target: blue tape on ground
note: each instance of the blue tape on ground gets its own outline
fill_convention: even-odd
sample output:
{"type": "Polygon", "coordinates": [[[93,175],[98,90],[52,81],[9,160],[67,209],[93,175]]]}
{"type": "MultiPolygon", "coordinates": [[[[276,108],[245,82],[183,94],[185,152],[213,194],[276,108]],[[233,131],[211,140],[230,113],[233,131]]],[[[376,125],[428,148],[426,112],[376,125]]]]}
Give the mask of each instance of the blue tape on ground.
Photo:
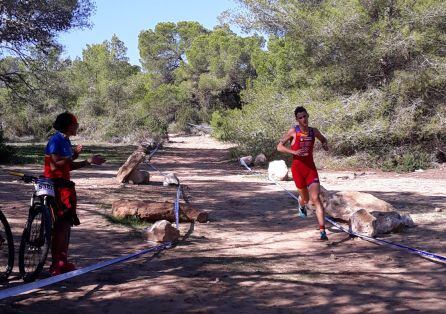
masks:
{"type": "Polygon", "coordinates": [[[180,207],[179,203],[180,193],[180,185],[178,185],[176,194],[176,198],[174,206],[175,214],[176,228],[179,229],[179,211],[180,207]]]}
{"type": "MultiPolygon", "coordinates": [[[[442,263],[446,263],[446,257],[433,253],[421,250],[400,244],[391,242],[392,241],[387,241],[382,239],[378,239],[366,236],[367,235],[358,234],[346,229],[331,219],[325,216],[325,220],[330,223],[336,227],[340,230],[352,235],[369,241],[380,244],[385,244],[399,248],[407,250],[412,253],[420,255],[424,257],[438,261],[442,263]]],[[[287,192],[293,198],[298,201],[298,198],[284,187],[271,178],[270,180],[287,192]]]]}
{"type": "Polygon", "coordinates": [[[356,233],[346,229],[328,217],[324,217],[326,218],[324,219],[333,225],[337,228],[349,234],[366,240],[369,241],[381,244],[383,243],[388,245],[397,247],[398,248],[409,250],[411,252],[428,258],[437,260],[442,262],[446,262],[446,257],[436,254],[421,250],[400,244],[391,242],[392,241],[385,241],[387,240],[373,238],[368,236],[356,233]]]}
{"type": "Polygon", "coordinates": [[[249,171],[251,172],[252,170],[246,163],[243,159],[239,158],[241,159],[239,159],[241,164],[249,171]]]}
{"type": "Polygon", "coordinates": [[[147,249],[142,250],[138,252],[106,261],[101,262],[90,266],[66,273],[33,282],[10,288],[4,289],[0,291],[0,300],[13,296],[28,292],[68,279],[93,271],[102,268],[115,264],[120,263],[147,253],[152,252],[157,252],[171,247],[172,243],[171,242],[160,245],[147,249]]]}

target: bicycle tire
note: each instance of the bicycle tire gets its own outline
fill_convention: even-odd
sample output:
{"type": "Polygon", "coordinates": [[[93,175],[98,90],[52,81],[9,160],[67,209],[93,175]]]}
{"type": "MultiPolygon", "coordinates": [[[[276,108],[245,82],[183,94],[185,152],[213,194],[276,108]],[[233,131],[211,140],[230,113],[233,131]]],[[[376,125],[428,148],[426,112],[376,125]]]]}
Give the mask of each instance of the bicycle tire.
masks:
{"type": "Polygon", "coordinates": [[[30,210],[30,214],[22,235],[19,251],[19,269],[22,279],[26,282],[34,281],[38,276],[42,270],[46,260],[51,243],[51,228],[52,230],[49,208],[41,204],[35,204],[30,210]]]}
{"type": "Polygon", "coordinates": [[[14,263],[14,245],[13,238],[10,226],[4,214],[0,210],[0,282],[5,281],[9,276],[12,271],[14,263]]]}

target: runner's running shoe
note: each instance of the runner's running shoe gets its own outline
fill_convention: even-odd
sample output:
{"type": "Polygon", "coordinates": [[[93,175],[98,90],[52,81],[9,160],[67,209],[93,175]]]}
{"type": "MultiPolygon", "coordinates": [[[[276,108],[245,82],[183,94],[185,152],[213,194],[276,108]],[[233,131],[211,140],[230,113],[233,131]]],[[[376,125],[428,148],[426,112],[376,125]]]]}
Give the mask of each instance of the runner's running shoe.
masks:
{"type": "Polygon", "coordinates": [[[299,216],[303,218],[307,217],[307,212],[306,205],[300,205],[299,203],[299,209],[298,207],[299,212],[299,216]]]}
{"type": "Polygon", "coordinates": [[[324,231],[320,231],[320,240],[325,241],[329,240],[328,239],[327,235],[325,231],[324,229],[324,231]]]}

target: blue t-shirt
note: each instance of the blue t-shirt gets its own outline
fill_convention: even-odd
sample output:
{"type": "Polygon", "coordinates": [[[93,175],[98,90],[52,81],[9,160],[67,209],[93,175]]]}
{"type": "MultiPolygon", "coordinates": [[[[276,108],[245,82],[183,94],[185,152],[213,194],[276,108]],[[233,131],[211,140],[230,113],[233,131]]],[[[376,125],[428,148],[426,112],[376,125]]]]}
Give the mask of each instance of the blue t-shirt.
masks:
{"type": "Polygon", "coordinates": [[[65,138],[63,134],[59,132],[56,132],[50,139],[47,144],[45,151],[45,155],[56,154],[65,157],[72,158],[73,156],[73,151],[70,140],[67,138],[65,138]]]}

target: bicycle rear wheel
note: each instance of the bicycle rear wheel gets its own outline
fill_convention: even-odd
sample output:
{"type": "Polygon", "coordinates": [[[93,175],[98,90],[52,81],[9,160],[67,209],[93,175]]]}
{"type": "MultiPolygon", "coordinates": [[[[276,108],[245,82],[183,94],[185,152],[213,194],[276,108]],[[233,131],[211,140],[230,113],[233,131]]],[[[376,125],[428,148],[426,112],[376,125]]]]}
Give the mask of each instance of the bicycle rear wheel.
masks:
{"type": "Polygon", "coordinates": [[[0,210],[0,281],[5,281],[8,277],[13,269],[14,259],[14,247],[13,238],[12,234],[11,229],[7,220],[3,213],[0,210]]]}
{"type": "Polygon", "coordinates": [[[19,249],[19,270],[22,277],[25,282],[34,281],[42,270],[46,260],[51,241],[51,220],[49,208],[40,204],[35,204],[30,210],[30,214],[26,225],[23,232],[19,249]]]}

